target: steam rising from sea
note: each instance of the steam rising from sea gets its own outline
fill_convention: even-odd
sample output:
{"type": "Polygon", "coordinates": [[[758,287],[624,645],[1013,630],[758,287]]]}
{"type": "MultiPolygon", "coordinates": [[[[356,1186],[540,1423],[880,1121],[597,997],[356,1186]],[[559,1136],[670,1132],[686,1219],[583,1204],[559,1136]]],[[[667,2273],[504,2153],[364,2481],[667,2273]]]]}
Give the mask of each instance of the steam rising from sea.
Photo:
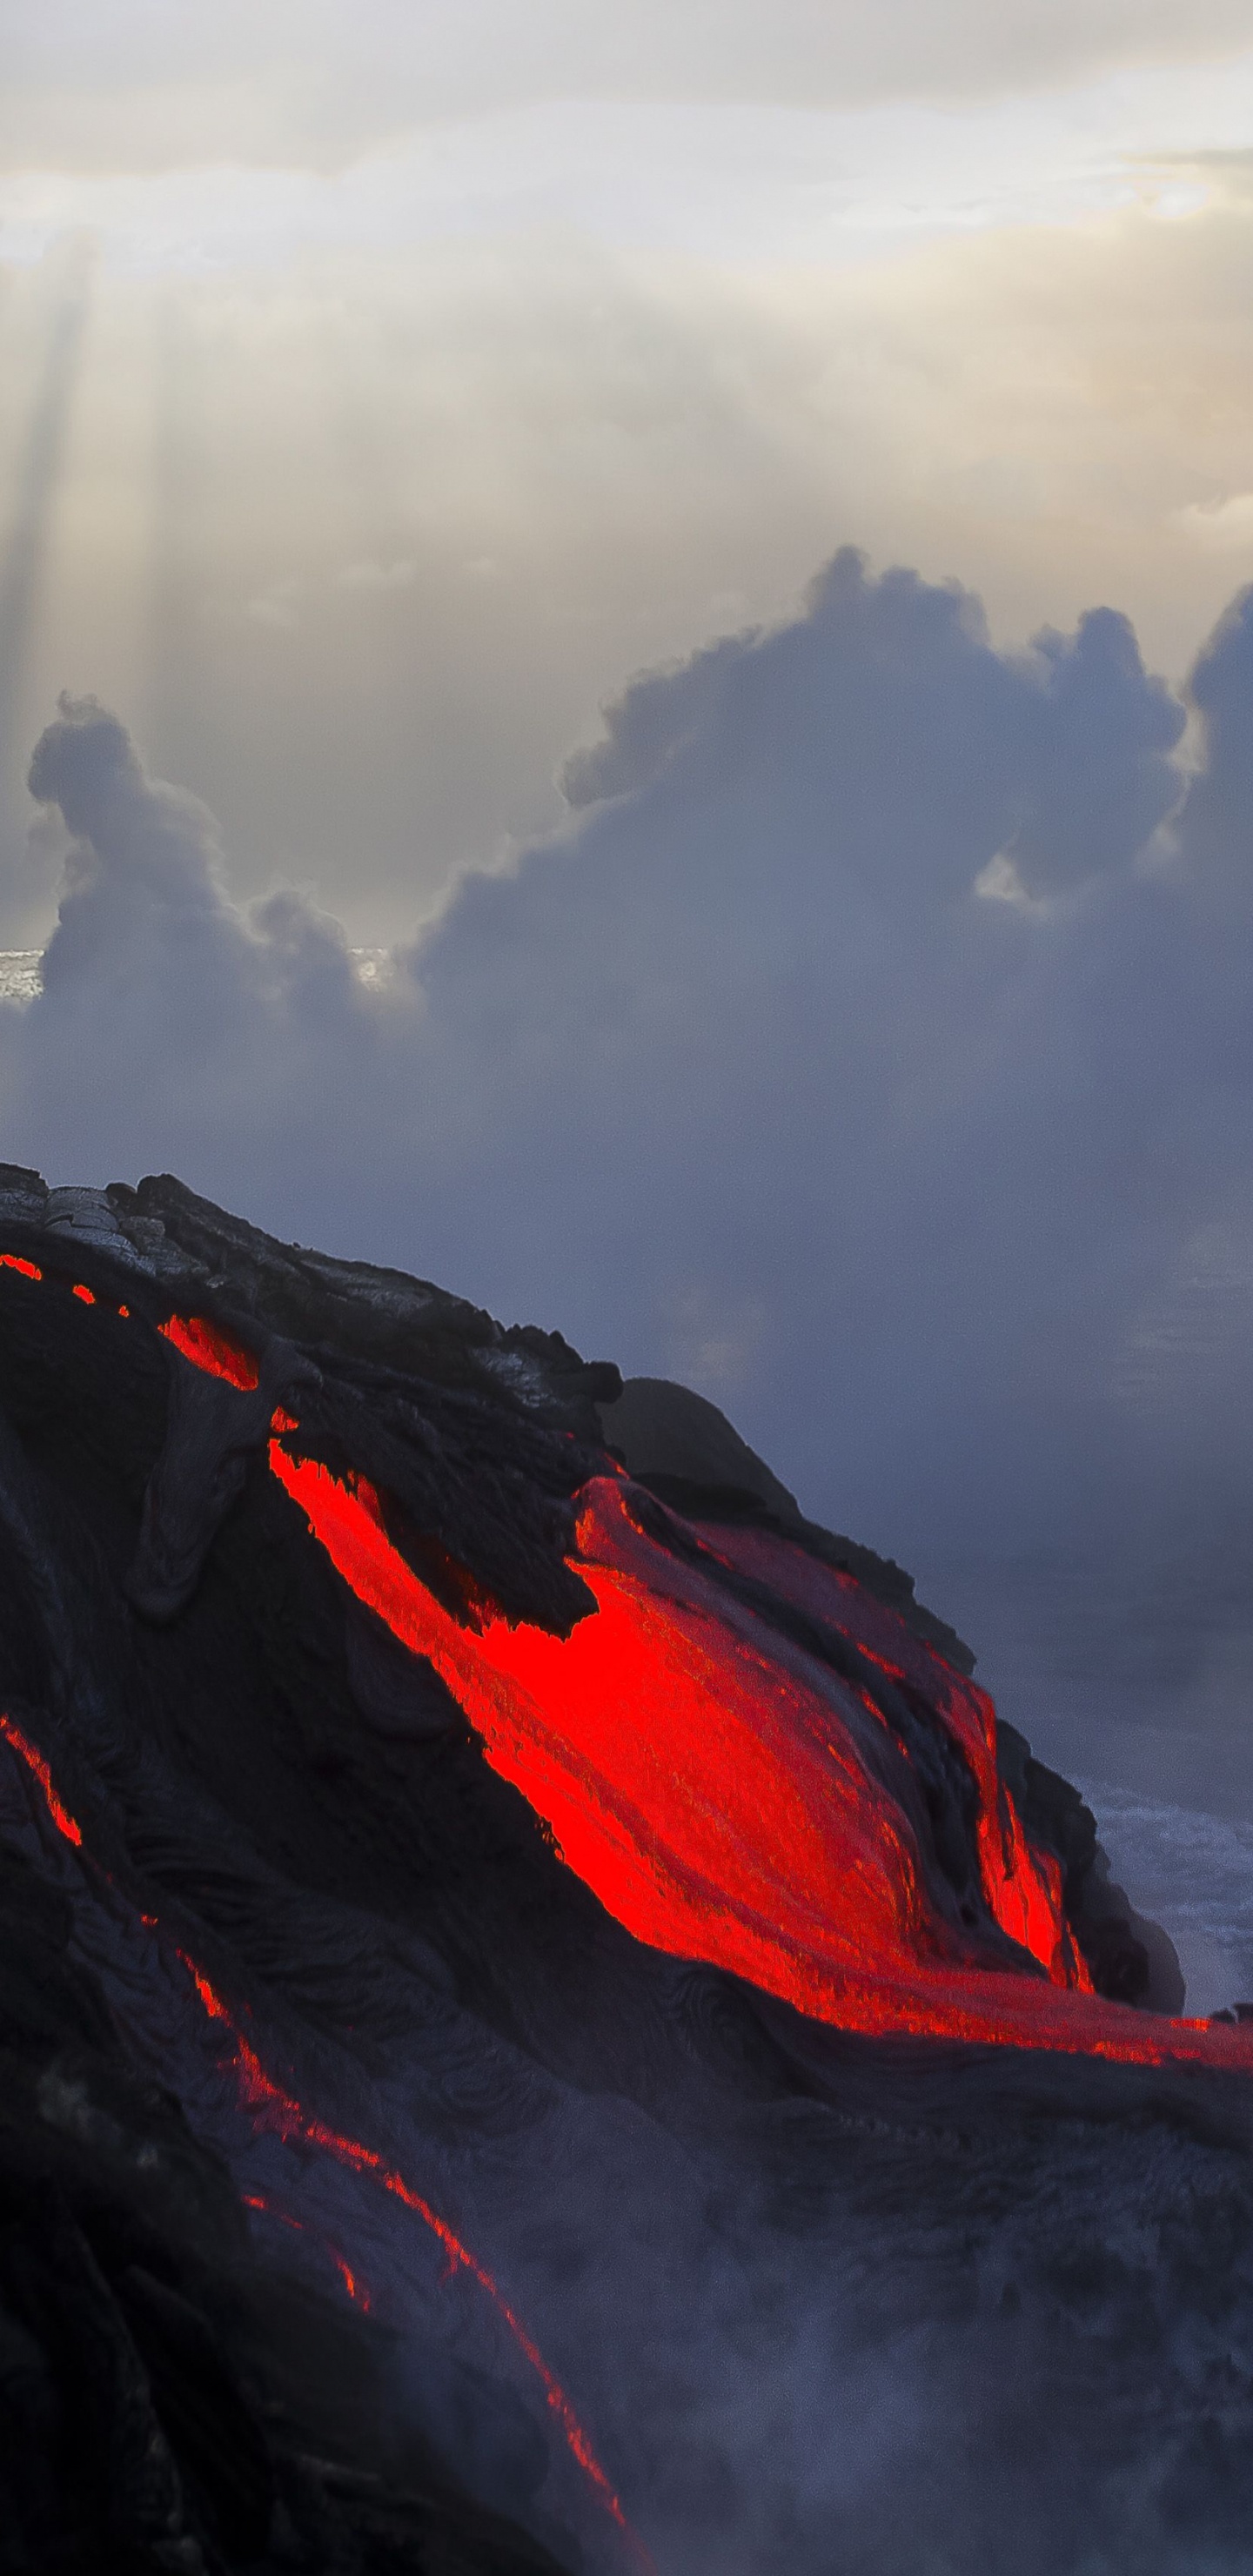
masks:
{"type": "Polygon", "coordinates": [[[1162,1924],[1174,1942],[1186,1980],[1188,2013],[1199,2016],[1253,1994],[1253,1825],[1150,1799],[1104,1780],[1084,1779],[1078,1784],[1099,1819],[1101,1838],[1118,1881],[1126,1886],[1138,1911],[1162,1924]]]}

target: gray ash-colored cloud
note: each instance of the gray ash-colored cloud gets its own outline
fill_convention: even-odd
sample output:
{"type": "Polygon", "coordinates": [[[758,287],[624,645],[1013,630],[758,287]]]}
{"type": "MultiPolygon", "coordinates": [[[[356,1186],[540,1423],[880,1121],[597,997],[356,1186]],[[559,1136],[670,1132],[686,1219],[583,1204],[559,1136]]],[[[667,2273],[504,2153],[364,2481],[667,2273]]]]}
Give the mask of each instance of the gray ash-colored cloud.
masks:
{"type": "Polygon", "coordinates": [[[37,748],[31,784],[76,836],[40,997],[3,1019],[4,1150],[68,1178],[165,1167],[301,1239],[399,1261],[513,1317],[544,1321],[629,1369],[691,1380],[724,1405],[808,1509],[921,1566],[962,1550],[1203,1546],[1248,1520],[1253,1388],[1253,1054],[1247,1009],[1253,928],[1246,885],[1253,802],[1245,724],[1253,609],[1238,601],[1198,662],[1199,769],[1182,766],[1184,705],[1143,668],[1131,627],[1107,608],[1017,654],[992,646],[974,598],[898,569],[876,579],[846,550],[788,623],[731,637],[628,688],[567,772],[571,819],[508,874],[464,877],[441,918],[366,989],[338,926],[292,892],[245,912],[233,902],[204,809],[145,775],[121,724],[88,701],[66,706],[37,748]]]}

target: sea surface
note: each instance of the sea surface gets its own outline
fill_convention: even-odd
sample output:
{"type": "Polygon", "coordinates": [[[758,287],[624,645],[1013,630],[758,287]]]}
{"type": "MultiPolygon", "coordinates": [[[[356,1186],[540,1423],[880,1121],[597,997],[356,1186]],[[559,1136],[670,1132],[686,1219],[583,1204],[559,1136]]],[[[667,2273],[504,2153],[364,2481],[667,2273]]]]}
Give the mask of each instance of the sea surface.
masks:
{"type": "Polygon", "coordinates": [[[977,1652],[977,1677],[1043,1760],[1076,1784],[1092,1809],[1114,1874],[1138,1910],[1163,1925],[1177,1948],[1187,1987],[1187,2010],[1198,2016],[1253,1996],[1253,1550],[1248,1533],[1232,1532],[1223,1548],[1097,1566],[1081,1557],[929,1568],[919,1593],[954,1623],[977,1652]]]}
{"type": "Polygon", "coordinates": [[[1253,1825],[1136,1795],[1106,1780],[1084,1777],[1076,1782],[1098,1819],[1101,1840],[1110,1857],[1113,1876],[1127,1891],[1139,1911],[1162,1925],[1175,1945],[1186,1982],[1186,2011],[1198,2017],[1239,2000],[1253,2000],[1253,1825]]]}

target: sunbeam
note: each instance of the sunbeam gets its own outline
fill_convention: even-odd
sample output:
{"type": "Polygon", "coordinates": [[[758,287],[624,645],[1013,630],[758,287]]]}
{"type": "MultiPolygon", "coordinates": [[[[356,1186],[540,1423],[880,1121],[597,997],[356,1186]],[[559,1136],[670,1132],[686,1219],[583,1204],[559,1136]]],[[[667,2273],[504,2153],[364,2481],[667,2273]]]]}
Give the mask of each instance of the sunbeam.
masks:
{"type": "Polygon", "coordinates": [[[16,470],[7,533],[0,562],[0,885],[11,902],[20,865],[20,780],[17,774],[25,744],[22,722],[33,623],[38,612],[42,579],[64,462],[68,425],[79,374],[91,289],[91,255],[86,245],[76,242],[63,257],[60,289],[50,316],[45,353],[16,470]]]}

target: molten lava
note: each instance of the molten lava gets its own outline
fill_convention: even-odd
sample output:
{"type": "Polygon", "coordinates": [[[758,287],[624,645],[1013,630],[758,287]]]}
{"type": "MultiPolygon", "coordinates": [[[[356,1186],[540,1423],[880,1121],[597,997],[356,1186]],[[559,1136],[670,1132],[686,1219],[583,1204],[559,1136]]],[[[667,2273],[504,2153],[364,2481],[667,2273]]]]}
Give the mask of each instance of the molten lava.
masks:
{"type": "MultiPolygon", "coordinates": [[[[235,2075],[241,2102],[259,2130],[318,2149],[349,2169],[373,2177],[383,2189],[421,2219],[444,2249],[451,2274],[463,2269],[489,2299],[524,2359],[538,2378],[569,2450],[645,2576],[655,2576],[652,2560],[628,2522],[620,2502],[564,2389],[547,2365],[540,2350],[490,2274],[434,2208],[379,2152],[332,2128],[314,2116],[272,2079],[210,1979],[181,1947],[175,1952],[190,1978],[207,2018],[222,2025],[232,2044],[235,2075]]],[[[81,1830],[60,1801],[46,1760],[6,1713],[0,1713],[0,1732],[37,1780],[55,1825],[69,1840],[82,1845],[81,1830]]],[[[370,2300],[345,2257],[329,2242],[327,2248],[350,2298],[368,2311],[370,2300]]],[[[145,1913],[141,1918],[146,1928],[158,1930],[158,1917],[145,1913]]],[[[254,2195],[246,2203],[257,2210],[269,2206],[254,2195]]],[[[289,2218],[285,2223],[300,2229],[302,2222],[289,2218]]]]}
{"type": "MultiPolygon", "coordinates": [[[[339,2276],[350,2299],[368,2315],[372,2304],[368,2290],[340,2251],[329,2238],[319,2238],[320,2242],[339,2276]]],[[[255,2212],[270,2217],[293,2232],[304,2235],[313,2234],[305,2222],[278,2208],[264,2196],[255,2193],[243,2195],[244,2205],[255,2212]]]]}
{"type": "Polygon", "coordinates": [[[938,1713],[966,1759],[979,1795],[978,1844],[984,1892],[995,1922],[1045,1966],[1053,1983],[1092,1992],[1091,1977],[1063,1919],[1061,1868],[1054,1854],[1031,1847],[1014,1801],[997,1771],[995,1708],[990,1696],[953,1668],[850,1575],[832,1568],[792,1541],[760,1529],[714,1525],[699,1532],[705,1544],[725,1565],[766,1585],[788,1603],[837,1631],[890,1680],[919,1692],[938,1713]]]}
{"type": "Polygon", "coordinates": [[[83,1838],[80,1827],[64,1806],[56,1792],[47,1762],[7,1713],[0,1713],[0,1733],[25,1763],[39,1784],[51,1817],[59,1832],[70,1842],[81,1846],[83,1838]]]}
{"type": "MultiPolygon", "coordinates": [[[[540,2351],[493,2278],[439,2214],[379,2152],[319,2121],[271,2078],[210,1981],[184,1951],[178,1951],[209,2018],[224,2024],[231,2038],[240,2097],[259,2129],[317,2148],[353,2171],[370,2175],[433,2233],[448,2256],[450,2273],[463,2268],[488,2297],[524,2358],[538,2377],[569,2450],[644,2569],[651,2570],[651,2561],[627,2522],[623,2509],[563,2388],[548,2367],[540,2351]]],[[[343,2257],[330,2248],[352,2297],[358,2296],[355,2281],[343,2257]]]]}
{"type": "Polygon", "coordinates": [[[207,1373],[214,1374],[245,1391],[255,1390],[259,1379],[258,1363],[233,1338],[203,1317],[183,1318],[174,1315],[158,1328],[164,1337],[188,1359],[207,1373]]]}
{"type": "MultiPolygon", "coordinates": [[[[838,2028],[1093,2053],[1136,2062],[1201,2059],[1253,2068],[1253,2032],[1149,2015],[1098,1998],[1065,1921],[1057,1856],[1032,1844],[997,1765],[994,1706],[858,1582],[777,1533],[718,1525],[697,1532],[707,1552],[846,1637],[864,1662],[923,1699],[965,1758],[978,1795],[978,1862],[991,1918],[1025,1953],[1022,1974],[934,1903],[911,1823],[865,1755],[866,1718],[887,1731],[874,1697],[789,1642],[702,1572],[644,1535],[631,1519],[616,1469],[583,1492],[574,1564],[598,1605],[566,1638],[502,1618],[471,1586],[454,1618],[390,1543],[377,1494],[359,1477],[344,1482],[283,1444],[299,1427],[281,1408],[273,1417],[269,1461],[342,1576],[410,1650],[430,1659],[476,1729],[492,1766],[521,1791],[552,1832],[562,1856],[633,1935],[669,1953],[723,1967],[838,2028]]],[[[257,1360],[217,1324],[175,1315],[159,1328],[189,1361],[243,1389],[258,1385],[257,1360]]]]}
{"type": "MultiPolygon", "coordinates": [[[[599,1478],[584,1490],[575,1563],[598,1606],[566,1639],[496,1617],[477,1630],[457,1623],[388,1540],[377,1495],[362,1479],[344,1484],[319,1463],[294,1459],[276,1438],[270,1461],[347,1583],[411,1650],[430,1659],[479,1733],[491,1765],[522,1791],[553,1832],[562,1856],[633,1935],[667,1952],[728,1968],[807,2013],[844,2029],[1083,2052],[1144,2063],[1204,2059],[1253,2068],[1253,2034],[1151,2016],[1092,1995],[1061,1916],[1061,1871],[1052,1855],[1031,1849],[1009,1792],[996,1775],[992,1703],[932,1657],[925,1673],[931,1696],[970,1760],[981,1796],[980,1843],[992,1912],[1047,1968],[1048,1978],[1005,1968],[979,1940],[956,1929],[931,1905],[910,1823],[865,1763],[840,1713],[844,1684],[634,1527],[619,1482],[599,1478]]],[[[863,1619],[879,1659],[903,1675],[918,1647],[898,1620],[854,1586],[837,1594],[844,1624],[863,1619]]],[[[789,1563],[794,1588],[809,1578],[789,1563]]]]}

